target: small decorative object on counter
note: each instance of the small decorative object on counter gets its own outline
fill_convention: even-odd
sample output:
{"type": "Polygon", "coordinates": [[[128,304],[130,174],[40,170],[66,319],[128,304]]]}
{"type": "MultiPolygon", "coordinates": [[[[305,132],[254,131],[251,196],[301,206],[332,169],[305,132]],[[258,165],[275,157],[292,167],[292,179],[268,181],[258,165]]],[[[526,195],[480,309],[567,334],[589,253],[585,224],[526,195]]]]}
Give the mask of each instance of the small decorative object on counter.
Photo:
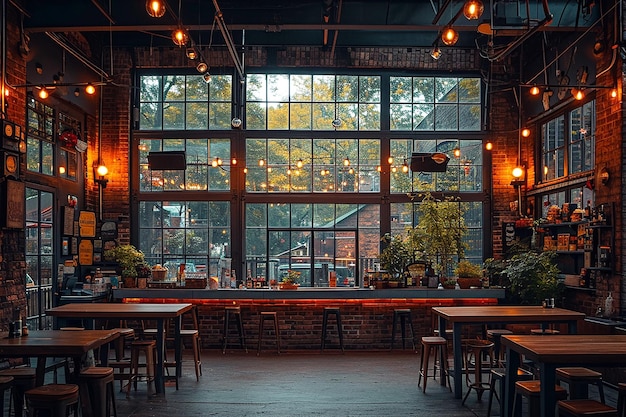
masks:
{"type": "Polygon", "coordinates": [[[607,298],[606,296],[605,302],[604,313],[606,317],[611,317],[613,314],[613,298],[611,292],[609,292],[607,298]]]}

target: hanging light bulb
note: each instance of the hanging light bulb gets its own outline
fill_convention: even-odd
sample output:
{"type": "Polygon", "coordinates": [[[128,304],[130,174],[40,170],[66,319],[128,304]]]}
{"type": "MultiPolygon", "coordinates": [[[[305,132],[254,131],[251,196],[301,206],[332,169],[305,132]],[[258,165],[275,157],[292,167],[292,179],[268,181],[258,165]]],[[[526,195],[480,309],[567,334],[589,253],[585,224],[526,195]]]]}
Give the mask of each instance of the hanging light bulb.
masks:
{"type": "Polygon", "coordinates": [[[442,53],[440,47],[439,49],[438,45],[434,45],[430,55],[433,59],[437,60],[441,57],[442,53]]]}
{"type": "Polygon", "coordinates": [[[166,10],[165,5],[162,1],[158,0],[147,0],[146,3],[146,10],[149,16],[156,18],[160,18],[164,15],[166,10]]]}
{"type": "Polygon", "coordinates": [[[218,163],[217,158],[214,158],[211,163],[211,166],[215,168],[216,167],[218,167],[218,163]]]}
{"type": "Polygon", "coordinates": [[[343,165],[346,167],[350,166],[350,161],[348,157],[346,157],[343,162],[343,165]]]}
{"type": "Polygon", "coordinates": [[[582,90],[583,89],[577,88],[579,89],[572,89],[572,94],[576,100],[581,100],[584,98],[584,94],[582,90]]]}
{"type": "Polygon", "coordinates": [[[453,150],[453,154],[455,158],[459,158],[461,154],[460,148],[459,147],[455,147],[453,150]]]}
{"type": "Polygon", "coordinates": [[[211,74],[208,72],[207,72],[203,74],[203,78],[204,80],[207,84],[210,83],[210,82],[212,78],[211,79],[211,74]]]}
{"type": "Polygon", "coordinates": [[[539,95],[540,91],[539,87],[538,87],[535,85],[533,85],[530,89],[530,94],[534,96],[539,95]]]}
{"type": "Polygon", "coordinates": [[[522,137],[526,137],[525,138],[529,137],[531,132],[529,128],[523,128],[521,132],[522,137]]]}
{"type": "Polygon", "coordinates": [[[487,151],[491,151],[493,148],[493,143],[489,141],[485,144],[485,148],[487,151]]]}
{"type": "Polygon", "coordinates": [[[192,60],[195,60],[197,57],[197,53],[195,49],[196,48],[191,47],[189,48],[187,48],[186,53],[187,57],[192,60]]]}
{"type": "Polygon", "coordinates": [[[463,13],[465,17],[469,20],[474,20],[479,19],[482,15],[484,11],[484,6],[481,0],[468,0],[464,5],[463,9],[463,13]]]}
{"type": "Polygon", "coordinates": [[[391,164],[389,165],[393,164],[394,160],[393,156],[389,156],[388,159],[388,164],[391,164]]]}
{"type": "Polygon", "coordinates": [[[258,164],[261,167],[265,165],[265,160],[263,159],[259,159],[258,164]]]}
{"type": "Polygon", "coordinates": [[[203,61],[201,61],[197,64],[196,69],[199,73],[203,73],[207,71],[208,69],[208,65],[203,61]]]}
{"type": "Polygon", "coordinates": [[[234,156],[231,160],[231,165],[237,165],[238,162],[236,158],[234,156]]]}
{"type": "Polygon", "coordinates": [[[615,98],[619,95],[618,94],[617,88],[613,87],[610,92],[610,96],[611,98],[615,98]]]}
{"type": "Polygon", "coordinates": [[[292,173],[291,167],[289,166],[286,172],[289,177],[292,173]]]}
{"type": "Polygon", "coordinates": [[[38,95],[40,99],[45,99],[49,97],[49,94],[45,86],[41,85],[43,86],[36,87],[39,89],[38,95]]]}
{"type": "Polygon", "coordinates": [[[172,32],[172,40],[174,44],[180,47],[181,47],[185,46],[188,42],[188,36],[185,30],[180,27],[176,29],[176,30],[172,32]]]}
{"type": "Polygon", "coordinates": [[[95,94],[96,89],[95,88],[91,83],[88,83],[86,87],[85,86],[85,91],[88,95],[92,95],[95,94]]]}
{"type": "Polygon", "coordinates": [[[455,45],[458,40],[459,36],[459,33],[451,27],[446,27],[442,33],[441,38],[444,44],[448,46],[452,46],[455,45]]]}
{"type": "Polygon", "coordinates": [[[296,162],[296,166],[299,170],[300,169],[303,167],[303,161],[304,160],[300,159],[296,162]]]}

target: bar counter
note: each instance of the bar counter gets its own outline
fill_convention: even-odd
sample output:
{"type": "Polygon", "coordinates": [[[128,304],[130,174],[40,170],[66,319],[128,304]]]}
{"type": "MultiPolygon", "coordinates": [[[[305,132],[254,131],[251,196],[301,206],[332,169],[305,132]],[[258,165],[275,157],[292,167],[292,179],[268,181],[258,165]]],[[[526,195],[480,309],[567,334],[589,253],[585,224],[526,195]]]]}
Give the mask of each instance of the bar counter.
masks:
{"type": "Polygon", "coordinates": [[[132,288],[113,289],[113,295],[114,299],[138,298],[145,299],[207,300],[254,300],[307,299],[332,300],[404,299],[487,299],[504,299],[505,290],[496,288],[482,289],[468,289],[464,290],[427,288],[415,288],[387,289],[332,288],[299,288],[295,290],[241,289],[220,289],[216,290],[202,289],[189,289],[181,288],[171,289],[149,288],[142,289],[132,288]]]}
{"type": "MultiPolygon", "coordinates": [[[[246,289],[195,289],[125,288],[113,290],[113,299],[123,302],[177,303],[193,303],[197,308],[201,341],[204,348],[220,349],[223,338],[224,312],[225,306],[240,306],[248,348],[255,347],[258,340],[259,312],[264,311],[276,311],[278,316],[282,350],[311,350],[320,349],[323,308],[329,306],[340,307],[342,319],[345,349],[368,350],[389,350],[391,342],[393,309],[411,309],[416,344],[424,335],[430,335],[436,325],[431,310],[432,306],[498,305],[498,300],[504,298],[505,290],[500,288],[445,290],[417,287],[396,289],[320,288],[299,288],[295,290],[246,289]]],[[[326,349],[336,347],[337,337],[333,320],[329,325],[330,332],[326,349]]],[[[398,335],[395,346],[403,346],[398,335]]]]}

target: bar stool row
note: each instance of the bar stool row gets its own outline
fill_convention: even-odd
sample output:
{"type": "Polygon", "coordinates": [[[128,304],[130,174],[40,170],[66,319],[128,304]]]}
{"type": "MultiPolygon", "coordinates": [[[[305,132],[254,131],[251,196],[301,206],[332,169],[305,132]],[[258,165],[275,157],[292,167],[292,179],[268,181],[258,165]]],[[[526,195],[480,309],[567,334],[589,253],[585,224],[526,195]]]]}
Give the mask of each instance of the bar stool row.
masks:
{"type": "MultiPolygon", "coordinates": [[[[241,312],[241,307],[237,306],[229,306],[225,308],[224,317],[222,347],[222,352],[225,353],[228,347],[230,339],[236,337],[239,342],[239,347],[247,352],[247,347],[245,341],[245,334],[241,312]],[[230,327],[231,322],[234,322],[235,328],[230,327]]],[[[391,344],[391,349],[393,349],[396,336],[396,330],[399,324],[402,340],[402,348],[405,349],[407,339],[410,339],[411,345],[415,352],[414,331],[412,321],[411,309],[395,309],[393,313],[391,344]]],[[[329,306],[323,309],[322,324],[322,330],[320,344],[321,351],[325,350],[327,341],[329,337],[329,325],[334,321],[337,336],[339,343],[339,347],[343,352],[345,349],[340,307],[329,306]]],[[[261,351],[265,330],[264,322],[269,321],[273,326],[273,330],[277,351],[280,355],[280,334],[277,313],[272,311],[260,311],[259,316],[258,341],[257,348],[257,356],[261,351]]]]}

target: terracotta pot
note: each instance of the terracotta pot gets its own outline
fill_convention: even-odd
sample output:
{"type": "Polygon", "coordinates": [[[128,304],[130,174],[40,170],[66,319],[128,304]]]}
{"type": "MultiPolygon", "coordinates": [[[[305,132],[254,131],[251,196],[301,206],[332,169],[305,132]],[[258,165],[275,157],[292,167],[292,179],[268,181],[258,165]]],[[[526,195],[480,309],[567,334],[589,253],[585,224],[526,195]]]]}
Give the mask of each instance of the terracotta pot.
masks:
{"type": "Polygon", "coordinates": [[[481,288],[482,287],[482,283],[481,278],[472,278],[460,277],[456,279],[461,289],[468,289],[471,287],[477,287],[481,288]]]}

